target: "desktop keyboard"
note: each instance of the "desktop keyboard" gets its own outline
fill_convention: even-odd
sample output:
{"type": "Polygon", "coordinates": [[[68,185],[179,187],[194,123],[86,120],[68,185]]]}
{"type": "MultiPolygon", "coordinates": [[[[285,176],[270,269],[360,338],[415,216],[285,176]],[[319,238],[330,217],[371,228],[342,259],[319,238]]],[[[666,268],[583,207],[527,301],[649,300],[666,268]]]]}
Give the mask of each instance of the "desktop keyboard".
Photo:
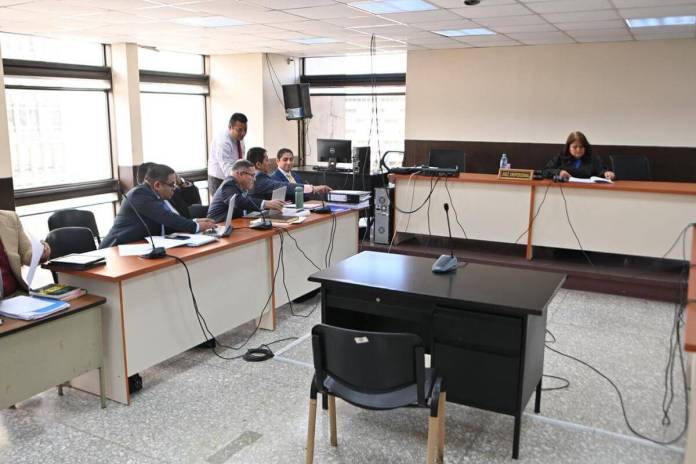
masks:
{"type": "Polygon", "coordinates": [[[334,172],[349,173],[353,173],[353,169],[349,168],[337,168],[331,169],[325,166],[316,166],[316,165],[311,168],[315,171],[326,172],[334,172]]]}

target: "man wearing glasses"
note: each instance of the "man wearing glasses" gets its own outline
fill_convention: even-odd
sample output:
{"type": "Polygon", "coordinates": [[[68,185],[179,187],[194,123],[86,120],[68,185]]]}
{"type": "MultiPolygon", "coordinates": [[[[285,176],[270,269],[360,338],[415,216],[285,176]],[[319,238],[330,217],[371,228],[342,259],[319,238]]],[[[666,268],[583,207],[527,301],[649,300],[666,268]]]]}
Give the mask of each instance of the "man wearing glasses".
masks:
{"type": "Polygon", "coordinates": [[[235,202],[233,213],[233,217],[241,217],[245,211],[251,212],[266,209],[270,209],[281,211],[285,202],[281,200],[261,200],[248,196],[247,192],[253,188],[255,180],[255,169],[253,164],[247,160],[242,159],[235,162],[232,167],[231,175],[226,178],[220,187],[216,192],[211,202],[207,216],[217,222],[223,221],[226,216],[228,208],[228,202],[232,195],[237,195],[235,202]]]}
{"type": "Polygon", "coordinates": [[[142,240],[150,234],[161,235],[172,232],[183,232],[194,233],[215,227],[215,223],[207,218],[191,220],[182,216],[173,208],[169,202],[176,188],[176,175],[174,170],[168,166],[159,164],[154,164],[148,168],[144,182],[128,192],[114,221],[112,228],[102,241],[100,247],[104,248],[126,243],[142,240]],[[148,231],[137,216],[139,214],[147,225],[148,231]]]}

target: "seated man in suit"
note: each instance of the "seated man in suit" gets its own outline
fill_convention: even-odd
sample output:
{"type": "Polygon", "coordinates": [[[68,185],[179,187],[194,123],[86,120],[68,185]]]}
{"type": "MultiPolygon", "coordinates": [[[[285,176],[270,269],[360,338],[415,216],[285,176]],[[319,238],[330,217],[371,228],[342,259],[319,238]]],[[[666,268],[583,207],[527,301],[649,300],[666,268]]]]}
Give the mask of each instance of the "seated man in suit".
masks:
{"type": "MultiPolygon", "coordinates": [[[[30,264],[32,256],[31,244],[24,231],[18,216],[14,211],[0,211],[0,272],[2,280],[0,284],[0,299],[9,297],[16,293],[26,293],[28,289],[21,275],[21,266],[30,264]]],[[[45,261],[50,255],[50,246],[44,242],[44,249],[40,261],[45,261]]]]}
{"type": "Polygon", "coordinates": [[[305,199],[309,193],[324,194],[332,189],[325,185],[320,185],[314,186],[310,184],[305,184],[297,171],[292,171],[294,159],[293,152],[287,148],[282,148],[277,152],[276,161],[278,169],[273,174],[271,178],[277,181],[295,185],[288,185],[288,191],[294,191],[293,187],[300,186],[304,187],[305,199]]]}
{"type": "MultiPolygon", "coordinates": [[[[188,207],[189,205],[183,195],[180,185],[180,180],[183,181],[183,179],[176,175],[176,180],[177,186],[169,200],[164,200],[168,203],[172,205],[181,216],[191,219],[191,216],[188,207]]],[[[144,183],[147,172],[149,168],[157,164],[152,162],[143,162],[138,168],[136,178],[137,176],[137,184],[140,185],[144,183]]]]}
{"type": "Polygon", "coordinates": [[[143,183],[129,191],[114,221],[113,226],[101,243],[101,248],[105,248],[144,239],[150,234],[161,235],[167,232],[180,232],[195,233],[215,227],[215,223],[207,218],[192,220],[182,216],[166,201],[172,198],[175,189],[176,175],[173,169],[165,165],[155,164],[148,169],[143,183]],[[148,232],[138,216],[139,214],[147,225],[148,232]]]}
{"type": "Polygon", "coordinates": [[[281,200],[262,200],[248,196],[246,192],[254,187],[255,177],[254,165],[249,160],[237,160],[233,165],[231,170],[232,174],[226,178],[215,193],[211,202],[207,216],[216,222],[224,221],[226,217],[228,208],[228,202],[232,195],[237,195],[235,202],[233,213],[233,217],[241,217],[245,211],[258,211],[264,209],[282,210],[284,202],[281,200]]]}

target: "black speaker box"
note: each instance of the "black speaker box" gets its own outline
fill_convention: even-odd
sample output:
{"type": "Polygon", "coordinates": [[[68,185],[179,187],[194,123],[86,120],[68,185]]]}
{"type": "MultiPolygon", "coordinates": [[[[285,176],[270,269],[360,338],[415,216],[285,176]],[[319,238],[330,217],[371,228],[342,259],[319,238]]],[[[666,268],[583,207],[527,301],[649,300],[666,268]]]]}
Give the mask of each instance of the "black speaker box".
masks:
{"type": "Polygon", "coordinates": [[[286,85],[283,85],[283,93],[286,116],[286,120],[295,120],[308,118],[312,117],[309,89],[309,84],[290,84],[286,85]]]}

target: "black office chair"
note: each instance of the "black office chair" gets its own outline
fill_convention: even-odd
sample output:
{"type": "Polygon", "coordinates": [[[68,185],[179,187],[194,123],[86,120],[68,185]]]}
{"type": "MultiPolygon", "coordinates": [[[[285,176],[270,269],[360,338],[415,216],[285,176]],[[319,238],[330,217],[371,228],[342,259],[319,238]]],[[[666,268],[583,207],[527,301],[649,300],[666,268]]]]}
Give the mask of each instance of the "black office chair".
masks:
{"type": "Polygon", "coordinates": [[[100,242],[100,237],[94,214],[90,211],[74,209],[63,209],[54,212],[48,219],[48,225],[49,231],[65,227],[88,227],[99,245],[100,242]]]}
{"type": "MultiPolygon", "coordinates": [[[[67,255],[73,253],[81,253],[96,250],[94,238],[90,229],[86,227],[62,227],[50,231],[46,237],[46,242],[50,245],[51,251],[50,257],[51,259],[67,255]]],[[[54,282],[58,282],[56,273],[52,271],[54,282]]]]}
{"type": "Polygon", "coordinates": [[[465,172],[466,159],[466,155],[464,151],[453,149],[430,149],[428,157],[428,166],[440,168],[458,168],[458,172],[465,172]]]}
{"type": "Polygon", "coordinates": [[[652,180],[649,159],[644,155],[611,155],[610,158],[612,169],[618,180],[627,180],[648,181],[652,180]]]}
{"type": "Polygon", "coordinates": [[[386,410],[409,406],[430,408],[428,439],[427,463],[442,462],[444,449],[445,423],[445,406],[446,398],[443,379],[434,376],[434,372],[425,368],[425,349],[421,338],[415,334],[370,332],[350,330],[321,324],[313,327],[312,338],[315,373],[311,384],[306,463],[313,463],[317,392],[328,396],[330,423],[330,446],[337,446],[335,396],[359,407],[374,410],[386,410]]]}
{"type": "Polygon", "coordinates": [[[205,205],[197,204],[193,204],[188,207],[189,212],[192,219],[199,218],[203,218],[207,217],[209,207],[205,205]]]}
{"type": "Polygon", "coordinates": [[[179,190],[186,203],[190,206],[196,204],[201,204],[201,198],[199,190],[195,185],[191,183],[190,185],[183,187],[179,187],[179,190]]]}

